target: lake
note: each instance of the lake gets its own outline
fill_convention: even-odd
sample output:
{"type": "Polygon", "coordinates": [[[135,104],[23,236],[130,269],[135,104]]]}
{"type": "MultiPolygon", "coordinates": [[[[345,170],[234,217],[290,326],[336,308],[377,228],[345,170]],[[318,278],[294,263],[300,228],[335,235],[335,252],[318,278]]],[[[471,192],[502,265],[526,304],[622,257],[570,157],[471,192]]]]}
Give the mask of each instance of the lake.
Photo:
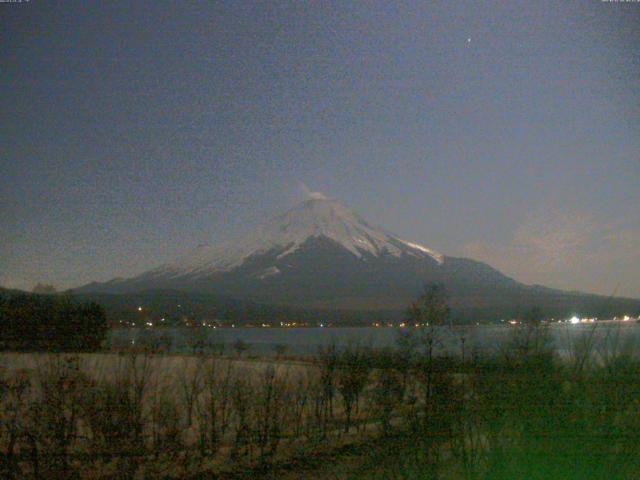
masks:
{"type": "MultiPolygon", "coordinates": [[[[316,353],[320,347],[333,344],[340,349],[352,344],[377,348],[394,347],[400,335],[413,331],[419,336],[421,329],[404,328],[333,327],[329,328],[178,328],[144,329],[131,328],[111,330],[106,343],[109,348],[123,348],[133,345],[141,346],[164,343],[166,349],[176,353],[191,351],[196,344],[214,349],[224,348],[227,353],[231,353],[234,342],[241,340],[249,345],[248,354],[268,355],[275,353],[276,345],[286,345],[288,354],[305,355],[316,353]]],[[[640,323],[633,322],[604,322],[588,324],[550,324],[548,328],[553,345],[562,356],[570,355],[577,345],[592,342],[595,351],[627,349],[637,352],[640,345],[640,323]]],[[[495,350],[513,337],[516,327],[510,325],[470,326],[440,327],[437,332],[439,353],[460,354],[464,342],[465,352],[495,350]]]]}

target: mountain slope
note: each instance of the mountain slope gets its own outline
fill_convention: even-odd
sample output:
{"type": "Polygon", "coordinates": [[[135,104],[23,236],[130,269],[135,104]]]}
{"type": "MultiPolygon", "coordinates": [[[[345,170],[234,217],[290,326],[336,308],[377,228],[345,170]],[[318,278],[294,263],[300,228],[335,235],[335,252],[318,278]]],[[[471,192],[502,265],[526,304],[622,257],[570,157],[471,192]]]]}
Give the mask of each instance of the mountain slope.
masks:
{"type": "Polygon", "coordinates": [[[221,296],[265,303],[303,306],[308,308],[370,310],[402,310],[427,282],[442,282],[449,292],[454,310],[486,315],[509,315],[514,311],[534,304],[548,307],[549,312],[568,312],[604,301],[604,297],[588,296],[523,285],[483,263],[468,259],[445,256],[427,247],[403,240],[398,236],[367,222],[351,210],[332,200],[315,198],[305,201],[283,214],[275,217],[239,241],[217,246],[201,246],[169,263],[129,279],[117,279],[101,284],[89,284],[77,290],[86,293],[133,293],[154,290],[169,290],[221,296]]]}
{"type": "Polygon", "coordinates": [[[204,276],[218,272],[229,271],[241,266],[251,257],[272,253],[276,253],[276,258],[281,259],[294,252],[310,239],[323,237],[333,241],[359,259],[368,254],[377,257],[385,253],[394,256],[410,255],[420,258],[428,256],[442,264],[442,255],[423,246],[404,241],[378,227],[372,226],[352,211],[335,201],[324,199],[310,199],[259,227],[256,231],[237,242],[216,246],[201,245],[196,250],[181,257],[171,264],[165,265],[149,273],[160,276],[204,276]]]}

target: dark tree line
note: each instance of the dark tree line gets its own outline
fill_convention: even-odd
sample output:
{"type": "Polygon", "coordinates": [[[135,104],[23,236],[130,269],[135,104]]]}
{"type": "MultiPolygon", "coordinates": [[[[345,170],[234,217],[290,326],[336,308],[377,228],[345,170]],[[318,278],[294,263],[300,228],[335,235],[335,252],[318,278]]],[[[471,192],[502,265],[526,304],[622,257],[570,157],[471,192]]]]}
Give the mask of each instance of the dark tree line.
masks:
{"type": "Polygon", "coordinates": [[[93,302],[80,302],[69,296],[44,295],[17,293],[16,294],[0,295],[0,349],[20,351],[93,351],[99,348],[108,329],[105,311],[101,306],[93,302]]]}

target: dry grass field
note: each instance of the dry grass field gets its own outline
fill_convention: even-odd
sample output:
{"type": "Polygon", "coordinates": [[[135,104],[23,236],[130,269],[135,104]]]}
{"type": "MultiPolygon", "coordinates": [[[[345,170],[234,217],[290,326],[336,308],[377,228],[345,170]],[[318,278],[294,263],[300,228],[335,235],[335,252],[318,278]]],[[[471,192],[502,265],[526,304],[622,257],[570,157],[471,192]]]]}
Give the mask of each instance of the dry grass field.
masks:
{"type": "MultiPolygon", "coordinates": [[[[176,356],[130,352],[117,354],[43,354],[5,353],[0,358],[0,374],[2,381],[3,428],[0,437],[5,461],[3,474],[9,478],[67,478],[71,475],[80,478],[188,477],[203,472],[230,472],[258,467],[305,451],[309,448],[319,451],[329,443],[336,446],[353,435],[351,425],[344,429],[344,404],[338,401],[334,377],[327,378],[327,369],[318,364],[269,359],[249,359],[205,356],[176,356]]],[[[350,422],[359,432],[363,421],[362,409],[351,402],[350,422]]]]}
{"type": "Polygon", "coordinates": [[[203,355],[179,356],[140,351],[86,354],[1,354],[0,366],[0,477],[9,479],[280,478],[439,478],[443,479],[586,478],[626,479],[639,478],[640,412],[640,363],[636,352],[623,348],[594,355],[592,342],[581,342],[569,356],[561,358],[549,344],[548,334],[537,326],[514,330],[512,341],[497,352],[446,357],[433,355],[436,339],[426,331],[411,341],[399,342],[397,349],[377,350],[353,346],[340,350],[328,347],[306,361],[203,355]]]}

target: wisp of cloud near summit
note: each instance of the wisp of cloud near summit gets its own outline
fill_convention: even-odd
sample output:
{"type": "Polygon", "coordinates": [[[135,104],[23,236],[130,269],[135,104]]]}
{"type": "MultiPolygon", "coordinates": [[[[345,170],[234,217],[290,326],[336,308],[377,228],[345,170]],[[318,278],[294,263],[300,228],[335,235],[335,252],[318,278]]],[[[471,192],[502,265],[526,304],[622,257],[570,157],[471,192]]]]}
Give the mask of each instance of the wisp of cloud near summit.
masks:
{"type": "Polygon", "coordinates": [[[304,183],[303,182],[299,182],[299,186],[301,190],[306,197],[310,199],[327,199],[327,195],[326,197],[322,192],[313,191],[304,183]]]}

